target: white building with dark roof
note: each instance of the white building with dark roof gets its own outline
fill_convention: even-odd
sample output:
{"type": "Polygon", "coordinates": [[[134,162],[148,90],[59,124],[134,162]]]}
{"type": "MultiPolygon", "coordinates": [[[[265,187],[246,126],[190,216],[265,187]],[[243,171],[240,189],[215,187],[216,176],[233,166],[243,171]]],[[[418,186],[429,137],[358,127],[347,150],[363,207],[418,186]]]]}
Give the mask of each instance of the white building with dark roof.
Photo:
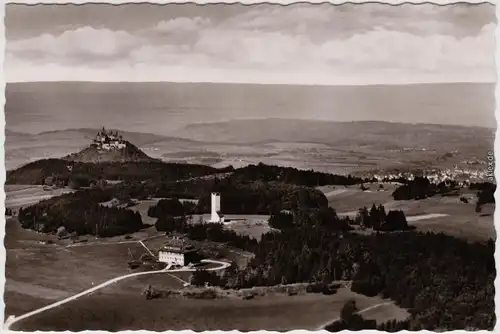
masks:
{"type": "Polygon", "coordinates": [[[195,263],[199,261],[199,255],[197,249],[191,245],[186,244],[183,240],[173,239],[168,243],[163,246],[159,251],[158,256],[158,261],[171,265],[187,266],[190,263],[195,263]]]}

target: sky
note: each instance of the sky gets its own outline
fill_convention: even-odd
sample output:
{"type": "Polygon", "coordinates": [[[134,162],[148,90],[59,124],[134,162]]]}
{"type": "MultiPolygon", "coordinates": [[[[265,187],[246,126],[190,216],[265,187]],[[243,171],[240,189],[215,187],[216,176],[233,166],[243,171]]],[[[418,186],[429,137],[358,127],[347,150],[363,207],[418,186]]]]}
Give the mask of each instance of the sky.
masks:
{"type": "Polygon", "coordinates": [[[448,82],[496,82],[494,51],[495,10],[492,4],[417,5],[351,4],[337,6],[328,4],[263,5],[169,5],[135,4],[116,6],[102,4],[72,5],[42,5],[30,6],[7,4],[5,21],[7,42],[6,49],[5,76],[8,82],[63,81],[101,81],[237,82],[242,83],[335,85],[394,84],[448,82]]]}

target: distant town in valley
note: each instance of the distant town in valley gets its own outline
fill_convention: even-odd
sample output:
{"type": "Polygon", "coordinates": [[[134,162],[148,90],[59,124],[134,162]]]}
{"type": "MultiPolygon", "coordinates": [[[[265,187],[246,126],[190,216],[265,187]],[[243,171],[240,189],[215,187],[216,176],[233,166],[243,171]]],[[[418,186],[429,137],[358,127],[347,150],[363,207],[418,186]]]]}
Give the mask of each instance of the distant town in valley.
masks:
{"type": "Polygon", "coordinates": [[[5,246],[4,330],[25,332],[138,331],[325,331],[493,331],[497,321],[495,313],[495,155],[495,31],[497,22],[494,5],[461,3],[439,6],[429,3],[394,6],[376,2],[340,5],[301,3],[284,6],[273,4],[128,4],[6,5],[5,96],[5,246]]]}

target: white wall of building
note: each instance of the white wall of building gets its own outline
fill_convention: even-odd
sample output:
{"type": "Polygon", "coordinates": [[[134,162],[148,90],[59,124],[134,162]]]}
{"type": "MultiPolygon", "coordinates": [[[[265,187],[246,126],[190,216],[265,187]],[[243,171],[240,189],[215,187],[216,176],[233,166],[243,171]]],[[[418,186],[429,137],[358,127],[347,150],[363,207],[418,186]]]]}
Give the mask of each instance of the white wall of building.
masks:
{"type": "Polygon", "coordinates": [[[165,263],[170,264],[183,266],[185,265],[185,261],[184,254],[172,252],[164,251],[159,251],[159,261],[165,263]]]}
{"type": "Polygon", "coordinates": [[[221,201],[220,194],[221,193],[212,193],[211,196],[211,222],[220,222],[221,219],[220,218],[217,212],[218,212],[221,210],[220,199],[221,201]]]}

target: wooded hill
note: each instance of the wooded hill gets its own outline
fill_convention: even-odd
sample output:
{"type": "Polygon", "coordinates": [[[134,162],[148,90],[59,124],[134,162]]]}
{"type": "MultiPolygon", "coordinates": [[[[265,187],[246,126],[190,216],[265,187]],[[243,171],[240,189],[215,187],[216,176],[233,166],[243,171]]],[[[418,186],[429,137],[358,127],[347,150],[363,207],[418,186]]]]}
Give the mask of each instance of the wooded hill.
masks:
{"type": "Polygon", "coordinates": [[[24,184],[41,185],[45,184],[48,177],[52,178],[59,186],[68,186],[70,181],[76,181],[80,187],[89,186],[91,181],[103,179],[108,180],[136,181],[153,180],[160,180],[164,182],[186,179],[227,171],[233,168],[221,169],[217,169],[209,166],[190,164],[168,163],[157,161],[138,161],[116,162],[89,163],[74,161],[69,161],[62,159],[44,159],[30,163],[12,171],[7,172],[6,184],[24,184]]]}
{"type": "Polygon", "coordinates": [[[73,153],[62,158],[63,160],[92,163],[109,162],[145,162],[160,161],[150,157],[137,147],[128,141],[124,141],[125,146],[123,149],[109,150],[99,150],[95,145],[91,145],[77,153],[73,153]]]}

